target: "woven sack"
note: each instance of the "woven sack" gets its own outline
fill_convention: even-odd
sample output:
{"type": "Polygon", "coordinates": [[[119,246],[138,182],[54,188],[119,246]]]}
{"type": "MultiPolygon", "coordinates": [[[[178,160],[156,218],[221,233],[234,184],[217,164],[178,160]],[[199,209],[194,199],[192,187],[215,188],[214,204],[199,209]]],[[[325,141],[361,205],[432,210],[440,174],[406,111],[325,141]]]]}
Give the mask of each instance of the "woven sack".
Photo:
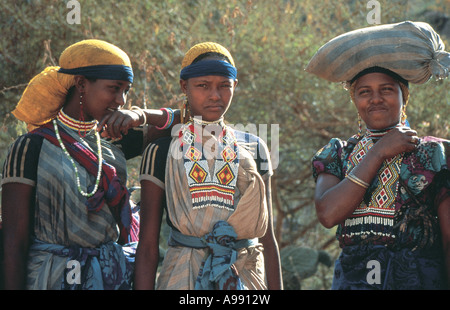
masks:
{"type": "Polygon", "coordinates": [[[448,77],[450,68],[450,54],[444,50],[445,46],[440,37],[428,23],[406,21],[401,23],[372,26],[352,31],[341,35],[331,40],[320,48],[310,61],[305,70],[331,82],[348,82],[361,71],[369,67],[378,66],[391,70],[410,82],[416,84],[422,84],[426,82],[433,76],[437,79],[442,79],[448,77]]]}

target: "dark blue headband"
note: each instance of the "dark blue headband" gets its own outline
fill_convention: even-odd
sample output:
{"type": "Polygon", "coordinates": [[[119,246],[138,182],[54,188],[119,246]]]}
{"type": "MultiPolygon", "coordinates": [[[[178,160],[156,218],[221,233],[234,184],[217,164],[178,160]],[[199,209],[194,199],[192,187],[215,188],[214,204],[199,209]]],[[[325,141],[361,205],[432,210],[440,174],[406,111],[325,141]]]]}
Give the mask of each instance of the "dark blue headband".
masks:
{"type": "Polygon", "coordinates": [[[350,84],[353,84],[356,80],[364,75],[371,73],[383,73],[390,76],[397,81],[402,83],[406,86],[409,87],[409,85],[408,81],[396,73],[388,69],[382,67],[374,66],[375,67],[370,67],[363,70],[356,75],[350,82],[350,84]]]}
{"type": "Polygon", "coordinates": [[[185,67],[181,71],[180,75],[180,79],[185,80],[190,78],[204,76],[213,75],[224,76],[234,80],[238,79],[237,78],[237,70],[234,66],[229,63],[225,61],[219,60],[203,60],[185,67]]]}
{"type": "Polygon", "coordinates": [[[88,78],[97,79],[118,80],[127,81],[133,84],[133,73],[132,68],[124,65],[93,65],[95,66],[78,67],[80,68],[68,69],[60,68],[58,72],[67,74],[76,75],[80,75],[84,76],[88,78]]]}

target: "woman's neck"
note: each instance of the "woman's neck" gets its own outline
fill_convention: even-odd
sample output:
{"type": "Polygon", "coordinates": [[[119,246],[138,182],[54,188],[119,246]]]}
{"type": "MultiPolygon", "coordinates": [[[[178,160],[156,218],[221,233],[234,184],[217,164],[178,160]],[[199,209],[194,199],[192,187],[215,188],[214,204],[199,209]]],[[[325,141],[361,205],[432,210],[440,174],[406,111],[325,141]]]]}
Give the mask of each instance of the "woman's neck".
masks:
{"type": "Polygon", "coordinates": [[[70,116],[61,109],[58,113],[57,118],[62,124],[71,129],[79,131],[87,132],[95,128],[97,124],[97,120],[86,121],[82,121],[74,118],[70,116]]]}
{"type": "Polygon", "coordinates": [[[401,126],[401,124],[398,124],[396,125],[382,129],[372,129],[368,128],[367,127],[365,136],[369,137],[373,139],[378,139],[382,137],[386,134],[391,130],[396,127],[401,126]]]}
{"type": "Polygon", "coordinates": [[[224,118],[222,116],[220,119],[212,121],[208,121],[204,120],[200,117],[194,116],[196,117],[190,117],[190,122],[195,123],[193,124],[201,125],[204,127],[208,125],[223,125],[224,118]]]}

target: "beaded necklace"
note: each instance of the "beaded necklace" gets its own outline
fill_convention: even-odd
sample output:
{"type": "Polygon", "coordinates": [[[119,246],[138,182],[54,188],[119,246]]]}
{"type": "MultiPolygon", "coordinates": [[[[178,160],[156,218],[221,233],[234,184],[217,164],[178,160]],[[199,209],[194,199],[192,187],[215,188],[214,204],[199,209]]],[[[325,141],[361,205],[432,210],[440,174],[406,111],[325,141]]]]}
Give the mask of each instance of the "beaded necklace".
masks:
{"type": "MultiPolygon", "coordinates": [[[[101,140],[98,132],[96,130],[95,133],[97,142],[98,156],[99,163],[98,168],[95,185],[93,190],[89,194],[88,192],[84,192],[81,188],[79,175],[77,167],[72,157],[71,157],[64,144],[59,133],[58,125],[56,120],[53,120],[54,127],[56,136],[61,148],[65,154],[72,164],[75,171],[77,187],[80,194],[85,197],[91,197],[97,192],[101,177],[102,169],[102,162],[103,162],[101,146],[101,140]]],[[[63,124],[71,128],[68,124],[64,116],[69,117],[62,112],[61,110],[57,117],[63,124]]],[[[84,128],[90,127],[86,125],[84,128]]],[[[97,125],[95,121],[94,126],[97,125]]],[[[78,120],[77,123],[81,123],[78,120]]],[[[72,128],[76,130],[78,128],[72,128]]],[[[87,123],[92,123],[91,121],[87,123]]]]}
{"type": "Polygon", "coordinates": [[[220,133],[217,145],[217,153],[220,154],[214,161],[214,168],[211,174],[207,159],[204,153],[202,139],[201,129],[195,128],[194,123],[205,125],[205,123],[194,120],[185,124],[179,134],[180,146],[183,156],[184,165],[193,207],[195,209],[209,206],[234,210],[234,197],[236,184],[238,175],[239,159],[239,154],[237,142],[232,129],[226,126],[221,119],[215,122],[206,122],[209,124],[219,124],[222,128],[222,132],[220,133]]]}
{"type": "Polygon", "coordinates": [[[97,120],[87,121],[81,121],[73,118],[69,116],[61,109],[58,113],[57,117],[63,124],[71,129],[76,130],[77,130],[80,136],[81,136],[81,131],[84,131],[85,134],[89,131],[95,128],[97,124],[97,120]]]}
{"type": "Polygon", "coordinates": [[[210,121],[202,120],[201,118],[195,117],[190,117],[190,122],[194,122],[192,123],[204,126],[211,125],[223,124],[223,117],[222,117],[219,119],[214,121],[210,121]]]}

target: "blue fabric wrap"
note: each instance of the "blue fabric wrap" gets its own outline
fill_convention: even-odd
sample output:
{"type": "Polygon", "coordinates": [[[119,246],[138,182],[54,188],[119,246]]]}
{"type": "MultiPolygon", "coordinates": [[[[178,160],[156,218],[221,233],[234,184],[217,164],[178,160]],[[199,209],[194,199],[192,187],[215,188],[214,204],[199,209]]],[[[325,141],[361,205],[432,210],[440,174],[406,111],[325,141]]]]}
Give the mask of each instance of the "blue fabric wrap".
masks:
{"type": "Polygon", "coordinates": [[[409,82],[405,79],[396,73],[388,69],[376,66],[372,67],[370,67],[359,72],[350,82],[350,84],[352,84],[358,79],[363,76],[367,74],[374,73],[383,73],[402,83],[408,87],[409,87],[409,82]]]}
{"type": "Polygon", "coordinates": [[[219,289],[223,290],[232,289],[243,290],[245,287],[240,280],[233,265],[236,261],[238,257],[238,249],[247,247],[258,244],[258,239],[248,239],[236,240],[237,236],[232,226],[225,221],[218,221],[214,226],[212,231],[201,238],[197,237],[184,235],[172,229],[169,241],[169,245],[174,246],[185,246],[193,248],[210,248],[208,257],[204,260],[200,269],[195,285],[195,290],[214,290],[219,289]]]}
{"type": "Polygon", "coordinates": [[[67,281],[67,275],[70,270],[67,267],[62,280],[61,289],[66,290],[126,290],[132,289],[132,281],[133,267],[122,252],[122,247],[113,241],[102,245],[97,248],[85,248],[77,246],[70,246],[68,247],[56,244],[46,243],[36,238],[30,248],[30,251],[44,251],[62,257],[67,257],[67,262],[72,261],[77,261],[80,265],[80,283],[69,284],[67,281]]]}
{"type": "Polygon", "coordinates": [[[80,75],[84,76],[88,78],[97,79],[118,80],[127,81],[133,84],[133,79],[134,77],[132,68],[124,65],[96,65],[92,66],[88,66],[70,69],[59,68],[58,72],[67,74],[76,75],[80,75]]]}
{"type": "Polygon", "coordinates": [[[432,249],[412,251],[409,249],[393,250],[383,245],[374,245],[369,244],[363,245],[347,246],[343,248],[339,258],[335,261],[335,268],[333,281],[331,290],[421,290],[446,289],[446,280],[443,260],[444,254],[437,249],[432,249]],[[373,281],[374,272],[379,272],[379,282],[373,281]],[[375,270],[369,262],[375,262],[379,265],[379,270],[375,270]]]}
{"type": "Polygon", "coordinates": [[[210,75],[223,76],[235,80],[237,79],[237,70],[234,66],[229,63],[225,61],[219,60],[203,60],[185,67],[181,71],[180,75],[180,79],[185,80],[195,77],[206,76],[210,75]]]}

